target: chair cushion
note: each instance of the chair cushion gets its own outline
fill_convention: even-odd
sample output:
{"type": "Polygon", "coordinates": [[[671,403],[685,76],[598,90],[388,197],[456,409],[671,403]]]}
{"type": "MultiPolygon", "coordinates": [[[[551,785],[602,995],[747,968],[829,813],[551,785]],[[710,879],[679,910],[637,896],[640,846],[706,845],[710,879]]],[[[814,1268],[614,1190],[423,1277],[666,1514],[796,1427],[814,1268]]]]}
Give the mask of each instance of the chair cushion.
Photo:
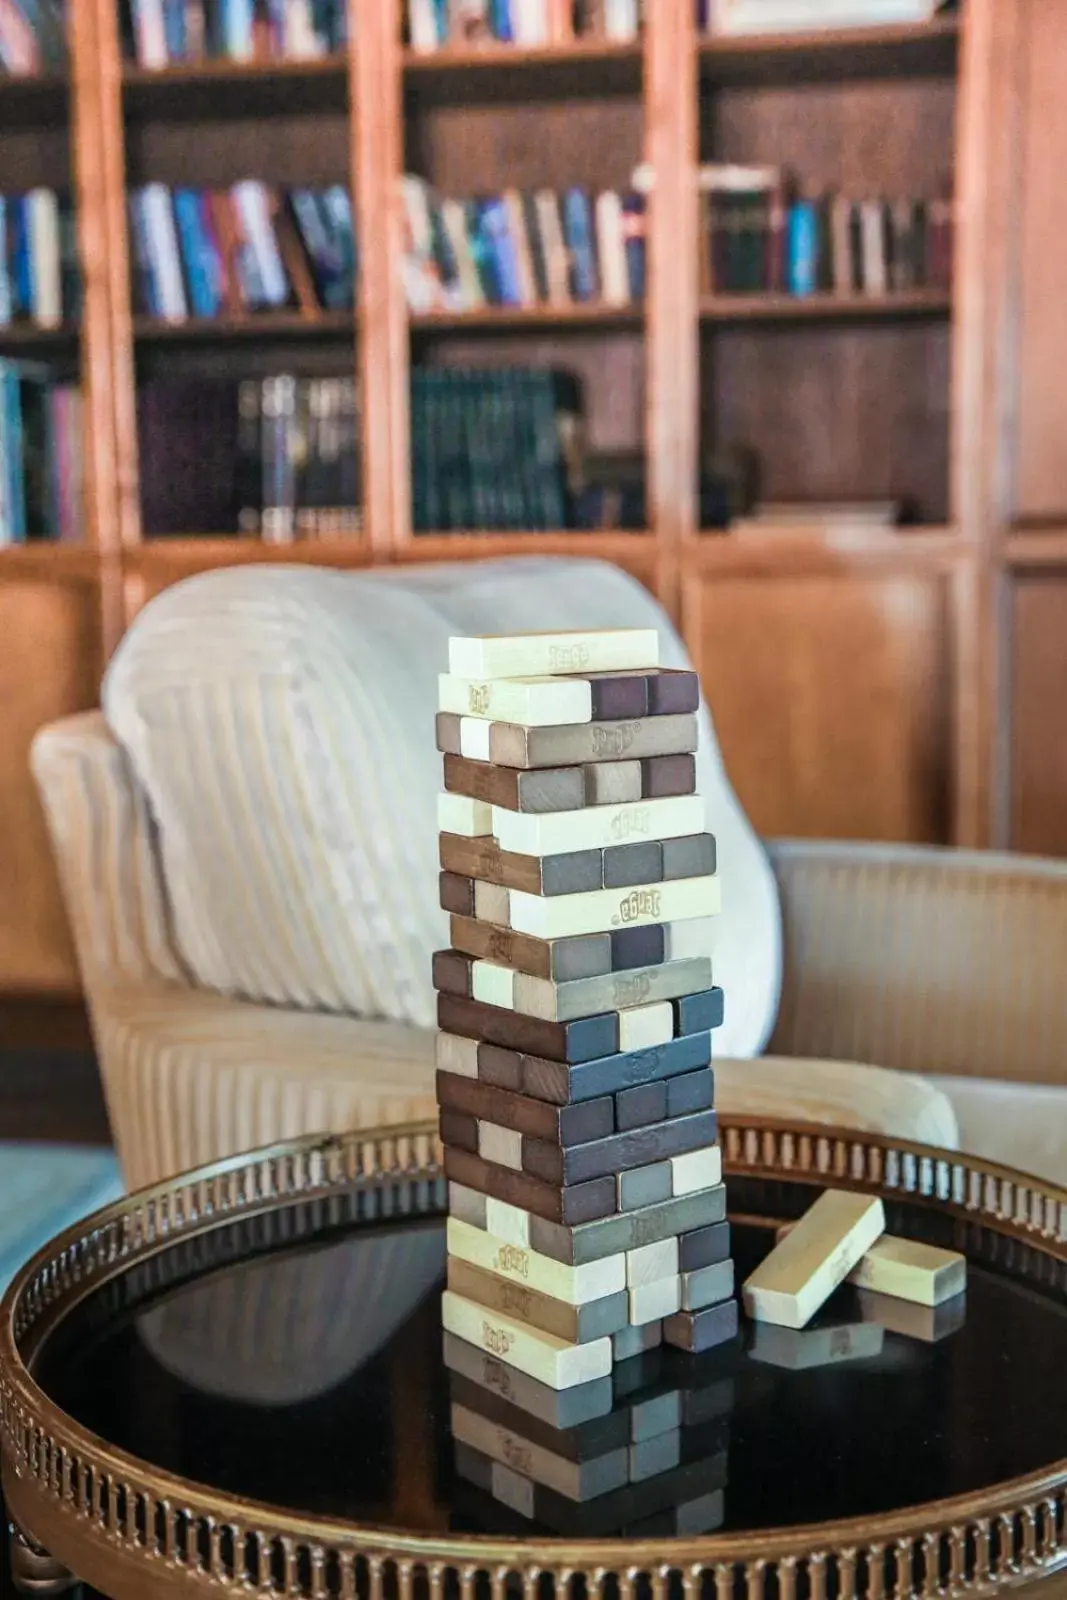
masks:
{"type": "Polygon", "coordinates": [[[927,1080],[951,1101],[959,1123],[961,1149],[1067,1188],[1067,1087],[938,1075],[927,1080]]]}
{"type": "Polygon", "coordinates": [[[110,1150],[26,1143],[0,1145],[0,1294],[23,1264],[57,1234],[124,1193],[117,1159],[110,1150]]]}
{"type": "Polygon", "coordinates": [[[799,1120],[874,1132],[950,1149],[959,1149],[959,1132],[951,1098],[925,1078],[854,1062],[768,1056],[755,1060],[719,1060],[715,1061],[716,1105],[723,1114],[799,1120]]]}
{"type": "MultiPolygon", "coordinates": [[[[437,906],[436,794],[442,781],[433,730],[438,678],[451,634],[620,626],[658,626],[667,665],[687,665],[684,649],[661,609],[640,585],[612,565],[574,559],[532,558],[347,574],[290,567],[225,569],[188,580],[159,595],[138,617],[109,667],[102,697],[109,725],[126,750],[155,815],[177,946],[196,983],[224,995],[426,1025],[434,1018],[431,952],[447,942],[447,919],[437,906]]],[[[718,836],[724,907],[713,937],[714,973],[729,997],[721,1048],[741,1057],[759,1051],[774,1021],[780,981],[780,925],[776,886],[766,857],[730,789],[706,710],[698,772],[710,827],[718,836]]]]}

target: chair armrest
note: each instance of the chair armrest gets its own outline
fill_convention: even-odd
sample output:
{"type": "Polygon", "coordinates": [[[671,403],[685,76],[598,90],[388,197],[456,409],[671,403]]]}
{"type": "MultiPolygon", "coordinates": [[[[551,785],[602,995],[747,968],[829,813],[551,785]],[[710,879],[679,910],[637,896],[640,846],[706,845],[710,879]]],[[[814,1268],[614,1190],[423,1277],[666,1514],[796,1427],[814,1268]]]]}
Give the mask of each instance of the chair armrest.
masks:
{"type": "Polygon", "coordinates": [[[784,982],[777,1024],[769,1052],[867,1062],[908,1071],[1057,1084],[1067,1083],[1067,1006],[1064,1002],[1063,962],[1067,951],[1067,863],[1016,856],[910,847],[783,840],[769,847],[782,897],[784,929],[784,982]]]}
{"type": "Polygon", "coordinates": [[[91,1006],[95,991],[108,982],[136,982],[153,976],[184,984],[185,978],[170,941],[166,903],[158,864],[153,825],[145,797],[134,779],[128,760],[98,711],[66,718],[39,731],[31,749],[31,764],[45,812],[82,975],[91,1006]]]}

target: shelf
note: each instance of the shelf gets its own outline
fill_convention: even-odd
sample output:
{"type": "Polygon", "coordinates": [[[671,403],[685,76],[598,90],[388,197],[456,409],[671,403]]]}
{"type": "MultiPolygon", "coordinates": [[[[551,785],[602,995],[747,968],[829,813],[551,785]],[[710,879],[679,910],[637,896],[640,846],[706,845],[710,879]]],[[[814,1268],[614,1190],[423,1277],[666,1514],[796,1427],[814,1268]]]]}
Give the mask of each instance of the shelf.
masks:
{"type": "Polygon", "coordinates": [[[562,530],[541,532],[470,532],[414,534],[408,544],[398,549],[397,558],[403,562],[479,559],[524,555],[555,555],[578,556],[626,563],[628,559],[651,561],[655,559],[657,542],[653,534],[645,532],[562,530]]]}
{"type": "Polygon", "coordinates": [[[955,68],[959,35],[959,17],[950,14],[929,23],[708,38],[700,44],[700,71],[704,82],[724,86],[754,86],[861,78],[917,76],[951,76],[955,68]]]}
{"type": "Polygon", "coordinates": [[[1067,530],[1062,525],[1052,528],[1015,532],[1009,535],[1005,546],[1008,564],[1013,568],[1023,570],[1039,570],[1043,568],[1067,569],[1067,530]]]}
{"type": "Polygon", "coordinates": [[[79,337],[79,328],[73,324],[64,324],[55,328],[44,328],[29,322],[16,322],[0,326],[0,354],[6,355],[25,356],[37,354],[70,354],[76,349],[79,337]]]}
{"type": "Polygon", "coordinates": [[[449,333],[581,329],[589,328],[638,327],[644,323],[644,304],[639,302],[621,306],[613,306],[600,303],[582,303],[559,306],[494,306],[459,312],[445,311],[414,314],[408,320],[413,332],[445,332],[449,333]]]}
{"type": "Polygon", "coordinates": [[[832,528],[798,525],[792,528],[738,534],[712,529],[685,543],[683,560],[692,558],[698,567],[741,576],[773,576],[787,573],[826,572],[866,565],[950,570],[971,551],[968,542],[951,527],[933,525],[887,528],[832,528]]]}
{"type": "Polygon", "coordinates": [[[82,544],[40,540],[11,545],[0,545],[0,583],[7,579],[52,579],[91,578],[96,576],[99,569],[100,557],[96,548],[82,544]]]}
{"type": "Polygon", "coordinates": [[[69,114],[70,80],[64,73],[44,73],[38,75],[0,76],[0,126],[13,127],[58,125],[65,122],[69,114]]]}
{"type": "Polygon", "coordinates": [[[202,564],[213,566],[226,563],[285,562],[294,561],[309,564],[353,566],[370,564],[372,554],[368,542],[359,536],[343,539],[302,540],[291,543],[267,543],[260,539],[235,535],[199,535],[149,536],[139,545],[124,552],[124,563],[135,569],[147,563],[171,563],[182,566],[202,564]]]}
{"type": "Polygon", "coordinates": [[[135,120],[175,120],[240,117],[258,112],[297,111],[344,111],[347,103],[347,56],[341,52],[327,57],[295,60],[242,61],[223,58],[176,64],[155,70],[126,64],[122,75],[124,110],[135,120]]]}
{"type": "Polygon", "coordinates": [[[477,49],[445,49],[431,54],[405,50],[403,60],[406,92],[415,99],[443,103],[586,98],[618,94],[638,94],[641,88],[643,52],[640,40],[618,42],[593,38],[564,45],[525,47],[493,42],[477,49]]]}
{"type": "Polygon", "coordinates": [[[880,321],[898,318],[945,318],[951,313],[951,293],[941,289],[918,289],[879,296],[822,292],[809,296],[734,293],[701,297],[700,320],[716,324],[838,321],[880,321]]]}
{"type": "Polygon", "coordinates": [[[146,343],[183,344],[238,343],[260,340],[310,340],[354,335],[357,320],[353,312],[324,312],[314,318],[296,311],[249,314],[241,319],[204,319],[192,318],[179,322],[168,322],[156,318],[137,316],[133,318],[133,332],[137,340],[146,343]]]}

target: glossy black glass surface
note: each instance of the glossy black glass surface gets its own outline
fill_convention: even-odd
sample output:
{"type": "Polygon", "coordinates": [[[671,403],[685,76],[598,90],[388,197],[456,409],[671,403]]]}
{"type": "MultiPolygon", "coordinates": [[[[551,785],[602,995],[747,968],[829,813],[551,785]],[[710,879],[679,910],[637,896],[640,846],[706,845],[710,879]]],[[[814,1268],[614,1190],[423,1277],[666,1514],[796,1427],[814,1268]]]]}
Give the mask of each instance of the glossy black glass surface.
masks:
{"type": "MultiPolygon", "coordinates": [[[[186,1246],[164,1254],[147,1291],[123,1278],[97,1292],[60,1325],[37,1357],[35,1377],[65,1410],[104,1439],[144,1459],[210,1487],[290,1508],[413,1531],[581,1532],[584,1524],[556,1526],[552,1504],[539,1502],[532,1522],[457,1474],[450,1425],[450,1374],[443,1364],[439,1301],[444,1265],[444,1230],[438,1216],[334,1229],[256,1255],[234,1229],[219,1228],[191,1254],[186,1246]]],[[[1067,1454],[1067,1296],[1048,1260],[927,1210],[897,1206],[890,1210],[890,1229],[967,1249],[970,1275],[965,1300],[915,1337],[887,1329],[853,1289],[840,1290],[811,1329],[799,1336],[744,1327],[736,1345],[701,1358],[659,1352],[628,1369],[631,1394],[615,1398],[616,1407],[676,1387],[695,1399],[701,1428],[680,1435],[686,1498],[722,1489],[713,1525],[736,1531],[877,1513],[980,1488],[1048,1465],[1067,1454]],[[699,1397],[714,1394],[713,1418],[699,1397]]],[[[631,1532],[671,1499],[673,1479],[652,1473],[634,1494],[589,1502],[593,1533],[631,1532]]],[[[789,1185],[764,1186],[749,1180],[730,1186],[736,1209],[780,1218],[801,1211],[811,1195],[789,1185]]],[[[748,1222],[733,1231],[739,1281],[773,1242],[770,1229],[748,1222]]]]}

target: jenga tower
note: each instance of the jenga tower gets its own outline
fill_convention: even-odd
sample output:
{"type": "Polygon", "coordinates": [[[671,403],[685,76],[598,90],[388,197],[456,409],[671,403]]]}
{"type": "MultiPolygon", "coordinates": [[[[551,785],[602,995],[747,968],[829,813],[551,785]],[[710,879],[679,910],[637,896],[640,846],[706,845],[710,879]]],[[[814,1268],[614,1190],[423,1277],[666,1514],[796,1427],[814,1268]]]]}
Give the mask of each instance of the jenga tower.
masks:
{"type": "Polygon", "coordinates": [[[735,1336],[737,1316],[711,1070],[711,1032],[722,1020],[722,992],[713,986],[706,919],[720,908],[715,848],[695,781],[699,687],[695,673],[660,669],[656,630],[454,638],[441,687],[436,743],[444,755],[444,790],[439,800],[441,903],[451,914],[451,947],[433,958],[438,997],[437,1092],[449,1190],[448,1281],[442,1313],[446,1331],[558,1392],[603,1379],[616,1363],[663,1342],[702,1352],[735,1336]]]}

